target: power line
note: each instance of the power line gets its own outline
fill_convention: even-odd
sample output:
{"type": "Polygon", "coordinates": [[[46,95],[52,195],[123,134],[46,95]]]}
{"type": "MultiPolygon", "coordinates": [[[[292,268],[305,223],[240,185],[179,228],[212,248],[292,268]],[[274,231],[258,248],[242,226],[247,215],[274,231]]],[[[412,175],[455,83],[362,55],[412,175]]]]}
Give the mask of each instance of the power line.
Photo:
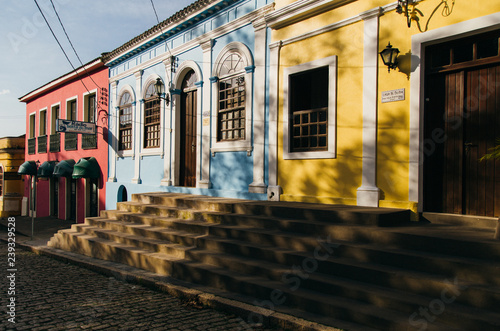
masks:
{"type": "Polygon", "coordinates": [[[87,76],[96,86],[96,87],[101,88],[93,79],[89,74],[86,69],[75,48],[69,37],[57,11],[53,2],[53,0],[50,0],[51,3],[54,11],[65,34],[69,43],[71,46],[76,56],[85,72],[87,76]]]}
{"type": "MultiPolygon", "coordinates": [[[[150,0],[153,10],[155,14],[158,25],[159,28],[162,36],[164,35],[159,19],[153,0],[150,0]]],[[[175,59],[171,52],[167,41],[165,41],[165,45],[169,54],[170,54],[171,60],[175,62],[175,59]]],[[[171,67],[172,69],[175,64],[176,63],[171,63],[171,67]]],[[[171,84],[171,77],[169,77],[169,84],[171,84]]]]}
{"type": "MultiPolygon", "coordinates": [[[[62,51],[64,54],[67,60],[75,72],[76,72],[76,69],[70,60],[68,56],[58,39],[49,23],[44,14],[37,1],[38,0],[33,0],[35,3],[38,9],[45,21],[48,27],[59,46],[62,51]]],[[[90,92],[86,86],[82,79],[80,79],[81,82],[83,86],[84,86],[88,93],[90,93],[90,92]]]]}

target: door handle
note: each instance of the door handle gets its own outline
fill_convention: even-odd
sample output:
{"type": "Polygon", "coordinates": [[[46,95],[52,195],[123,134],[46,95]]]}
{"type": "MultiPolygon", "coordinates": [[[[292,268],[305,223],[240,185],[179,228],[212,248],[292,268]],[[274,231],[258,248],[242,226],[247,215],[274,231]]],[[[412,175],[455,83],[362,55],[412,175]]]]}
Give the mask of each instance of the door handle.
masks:
{"type": "Polygon", "coordinates": [[[473,147],[477,147],[477,144],[474,144],[470,142],[468,142],[464,143],[464,145],[466,154],[468,154],[470,152],[470,148],[473,147]]]}

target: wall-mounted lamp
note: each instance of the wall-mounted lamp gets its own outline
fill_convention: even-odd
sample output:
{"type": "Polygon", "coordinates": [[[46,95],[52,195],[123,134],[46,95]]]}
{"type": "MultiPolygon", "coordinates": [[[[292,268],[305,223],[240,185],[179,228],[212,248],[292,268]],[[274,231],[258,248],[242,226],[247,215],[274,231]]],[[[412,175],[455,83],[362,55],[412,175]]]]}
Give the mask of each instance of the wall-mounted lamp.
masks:
{"type": "Polygon", "coordinates": [[[400,52],[398,48],[393,48],[389,41],[388,46],[383,50],[379,53],[381,57],[383,62],[388,68],[388,72],[390,72],[390,69],[396,69],[396,68],[398,64],[397,57],[399,53],[400,52]]]}
{"type": "Polygon", "coordinates": [[[399,14],[400,14],[404,13],[407,19],[407,24],[410,29],[411,25],[411,15],[409,12],[408,7],[410,3],[413,3],[413,0],[398,0],[398,3],[396,8],[396,12],[399,14]]]}
{"type": "Polygon", "coordinates": [[[161,99],[162,99],[166,101],[166,105],[168,106],[170,102],[170,97],[168,93],[167,92],[166,97],[162,97],[163,93],[163,88],[164,84],[162,82],[160,78],[157,78],[155,85],[154,84],[155,92],[160,100],[161,99]]]}

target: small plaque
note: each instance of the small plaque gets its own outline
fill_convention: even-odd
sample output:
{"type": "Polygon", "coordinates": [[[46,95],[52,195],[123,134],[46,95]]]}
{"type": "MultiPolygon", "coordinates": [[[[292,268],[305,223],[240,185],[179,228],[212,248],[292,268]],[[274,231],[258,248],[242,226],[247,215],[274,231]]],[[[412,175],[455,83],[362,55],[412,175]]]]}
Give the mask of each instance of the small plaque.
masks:
{"type": "Polygon", "coordinates": [[[405,87],[401,89],[392,90],[388,91],[384,91],[382,92],[381,99],[382,103],[401,101],[405,100],[405,87]]]}

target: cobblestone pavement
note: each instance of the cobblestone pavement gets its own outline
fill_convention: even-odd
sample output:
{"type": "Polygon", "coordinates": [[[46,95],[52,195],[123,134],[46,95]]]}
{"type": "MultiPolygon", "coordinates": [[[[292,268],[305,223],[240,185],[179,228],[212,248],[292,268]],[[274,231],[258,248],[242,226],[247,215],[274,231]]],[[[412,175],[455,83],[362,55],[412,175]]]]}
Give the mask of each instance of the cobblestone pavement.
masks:
{"type": "Polygon", "coordinates": [[[211,330],[250,330],[241,318],[183,302],[167,294],[149,289],[139,285],[130,284],[95,273],[89,270],[16,248],[14,273],[10,271],[8,257],[7,244],[0,241],[0,268],[2,295],[2,316],[0,322],[0,330],[211,330]],[[9,311],[12,311],[12,298],[15,298],[15,324],[10,321],[9,311]]]}

